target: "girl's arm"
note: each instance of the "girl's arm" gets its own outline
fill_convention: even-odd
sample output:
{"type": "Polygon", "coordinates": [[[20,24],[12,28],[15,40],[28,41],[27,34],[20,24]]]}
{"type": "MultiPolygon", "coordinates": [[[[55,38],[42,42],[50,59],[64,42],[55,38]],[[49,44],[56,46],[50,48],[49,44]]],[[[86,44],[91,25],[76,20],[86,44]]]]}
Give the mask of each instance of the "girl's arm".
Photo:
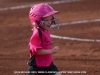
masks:
{"type": "Polygon", "coordinates": [[[54,48],[50,50],[40,49],[37,50],[37,54],[40,55],[51,54],[55,53],[59,50],[59,46],[55,46],[54,48]]]}

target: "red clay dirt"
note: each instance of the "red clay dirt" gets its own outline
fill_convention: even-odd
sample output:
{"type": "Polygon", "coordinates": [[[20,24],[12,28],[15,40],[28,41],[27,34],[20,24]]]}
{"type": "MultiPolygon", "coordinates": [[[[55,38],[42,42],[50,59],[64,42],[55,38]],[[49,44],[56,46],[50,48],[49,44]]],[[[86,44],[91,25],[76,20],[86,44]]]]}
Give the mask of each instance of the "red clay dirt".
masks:
{"type": "MultiPolygon", "coordinates": [[[[27,71],[28,65],[25,63],[28,61],[29,57],[29,50],[28,43],[30,38],[32,34],[30,21],[29,20],[28,15],[30,8],[29,6],[29,8],[19,9],[16,10],[0,11],[0,75],[27,75],[24,73],[13,73],[16,71],[27,71]]],[[[53,46],[58,45],[60,46],[60,51],[59,49],[58,53],[54,54],[54,62],[61,72],[62,71],[66,71],[67,73],[62,73],[62,75],[100,75],[100,42],[89,42],[75,41],[59,39],[54,39],[53,37],[53,46]],[[86,71],[86,73],[68,73],[71,71],[86,71]]],[[[100,18],[100,1],[98,0],[82,0],[82,1],[66,3],[54,5],[51,5],[54,9],[59,11],[61,12],[57,15],[54,16],[59,18],[61,23],[64,22],[70,22],[80,20],[91,20],[95,19],[100,18]]],[[[87,39],[100,39],[100,22],[90,22],[92,23],[74,24],[76,25],[61,26],[59,30],[53,30],[52,29],[51,34],[62,36],[66,36],[69,37],[87,39]]],[[[13,0],[0,0],[0,4],[1,2],[0,8],[22,5],[38,3],[48,1],[46,0],[37,1],[35,0],[28,0],[30,1],[24,0],[14,0],[14,3],[13,0]],[[17,2],[21,1],[20,2],[20,3],[17,2]]],[[[50,1],[52,0],[47,0],[50,1]]]]}

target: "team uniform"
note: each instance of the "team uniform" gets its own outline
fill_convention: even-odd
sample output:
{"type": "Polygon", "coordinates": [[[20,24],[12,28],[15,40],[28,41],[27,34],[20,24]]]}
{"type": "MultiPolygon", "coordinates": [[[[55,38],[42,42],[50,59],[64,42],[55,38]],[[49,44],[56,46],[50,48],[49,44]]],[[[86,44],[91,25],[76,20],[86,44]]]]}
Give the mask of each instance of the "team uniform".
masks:
{"type": "MultiPolygon", "coordinates": [[[[34,28],[34,31],[32,32],[34,32],[30,40],[29,44],[31,52],[35,55],[36,65],[37,66],[29,66],[29,70],[28,68],[29,71],[33,71],[38,72],[36,73],[34,74],[38,75],[42,75],[41,74],[40,72],[39,74],[38,71],[41,71],[46,72],[44,73],[42,73],[43,75],[47,75],[45,74],[49,75],[53,75],[56,74],[52,72],[57,71],[56,72],[58,71],[57,67],[53,64],[53,61],[52,54],[41,55],[37,55],[37,49],[39,48],[48,50],[52,49],[52,40],[50,36],[50,31],[49,30],[47,31],[41,30],[43,37],[42,35],[42,40],[40,39],[39,34],[37,28],[34,28]],[[51,72],[52,73],[46,73],[47,72],[51,72]]],[[[33,73],[31,74],[33,75],[33,73]]]]}

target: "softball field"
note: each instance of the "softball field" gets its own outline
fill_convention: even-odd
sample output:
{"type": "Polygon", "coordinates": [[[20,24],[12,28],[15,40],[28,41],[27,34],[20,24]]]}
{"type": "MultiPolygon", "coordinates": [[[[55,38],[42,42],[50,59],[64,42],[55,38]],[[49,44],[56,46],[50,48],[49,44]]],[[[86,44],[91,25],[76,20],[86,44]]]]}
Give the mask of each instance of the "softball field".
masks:
{"type": "Polygon", "coordinates": [[[58,0],[60,1],[52,0],[0,0],[0,75],[26,75],[27,71],[28,65],[26,64],[29,58],[29,50],[28,43],[30,38],[32,34],[31,28],[31,24],[29,20],[28,14],[29,14],[30,7],[35,4],[38,3],[48,2],[54,9],[60,11],[60,13],[56,15],[54,16],[58,18],[61,24],[61,25],[59,30],[51,30],[51,35],[53,43],[53,46],[57,45],[60,46],[60,51],[59,49],[58,53],[54,54],[53,57],[55,65],[57,66],[62,74],[63,75],[100,75],[100,0],[58,0]]]}

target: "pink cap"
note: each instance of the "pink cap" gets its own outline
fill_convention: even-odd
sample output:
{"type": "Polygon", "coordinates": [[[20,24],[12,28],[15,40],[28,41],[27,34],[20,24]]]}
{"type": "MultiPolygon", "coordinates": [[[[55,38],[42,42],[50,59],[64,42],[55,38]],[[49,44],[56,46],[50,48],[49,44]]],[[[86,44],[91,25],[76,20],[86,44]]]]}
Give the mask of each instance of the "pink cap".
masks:
{"type": "Polygon", "coordinates": [[[30,10],[29,15],[29,17],[31,21],[31,23],[35,22],[37,19],[37,21],[41,21],[41,18],[47,17],[58,13],[58,11],[55,11],[52,7],[47,4],[43,3],[39,3],[41,4],[37,4],[33,6],[30,10]]]}

